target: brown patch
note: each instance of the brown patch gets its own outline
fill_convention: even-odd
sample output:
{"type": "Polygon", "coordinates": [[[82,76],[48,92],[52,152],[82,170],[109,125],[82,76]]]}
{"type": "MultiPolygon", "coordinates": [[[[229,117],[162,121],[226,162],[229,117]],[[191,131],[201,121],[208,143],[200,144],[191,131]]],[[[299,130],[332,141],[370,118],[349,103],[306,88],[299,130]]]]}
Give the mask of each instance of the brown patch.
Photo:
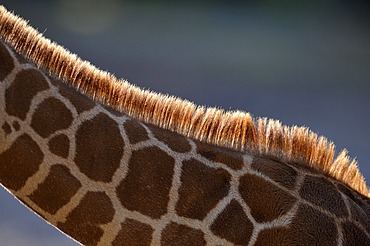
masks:
{"type": "Polygon", "coordinates": [[[334,220],[323,213],[316,210],[310,206],[303,204],[301,204],[298,209],[298,211],[289,227],[287,228],[286,232],[286,236],[287,242],[283,245],[300,245],[304,246],[321,245],[329,246],[333,245],[337,245],[337,241],[338,237],[336,225],[334,220]]]}
{"type": "Polygon", "coordinates": [[[123,245],[128,246],[141,246],[150,245],[152,238],[152,234],[154,230],[152,227],[146,224],[131,219],[127,219],[122,223],[121,224],[121,229],[115,239],[112,243],[113,246],[119,246],[123,245]]]}
{"type": "Polygon", "coordinates": [[[24,186],[28,178],[34,174],[35,174],[43,160],[44,156],[42,152],[37,144],[31,137],[26,134],[23,134],[15,140],[11,147],[0,154],[0,181],[3,185],[9,189],[18,190],[24,186]]]}
{"type": "Polygon", "coordinates": [[[118,168],[123,154],[124,142],[121,136],[117,123],[105,114],[104,113],[100,113],[92,119],[85,122],[81,125],[77,131],[76,138],[76,152],[75,161],[80,170],[90,178],[97,181],[110,182],[114,173],[118,168]]]}
{"type": "Polygon", "coordinates": [[[242,168],[244,163],[243,162],[243,157],[242,153],[231,149],[216,146],[201,142],[196,142],[197,147],[197,151],[199,154],[212,161],[221,163],[226,165],[233,169],[238,170],[242,168]]]}
{"type": "Polygon", "coordinates": [[[30,107],[31,101],[38,92],[48,89],[49,87],[44,77],[41,73],[34,69],[30,69],[26,70],[22,70],[16,75],[15,79],[9,88],[5,91],[6,112],[10,115],[16,116],[23,120],[26,118],[26,115],[30,107]]]}
{"type": "Polygon", "coordinates": [[[148,126],[155,137],[156,138],[160,141],[164,142],[167,146],[173,150],[173,151],[183,153],[189,152],[191,150],[191,146],[188,141],[185,137],[181,135],[168,130],[162,129],[153,125],[149,124],[146,126],[148,126]]]}
{"type": "Polygon", "coordinates": [[[11,56],[3,43],[0,40],[0,65],[1,63],[0,70],[0,82],[2,82],[5,78],[14,68],[14,62],[11,56]]]}
{"type": "Polygon", "coordinates": [[[103,192],[92,192],[90,191],[83,197],[79,204],[66,218],[66,222],[57,224],[59,228],[67,234],[71,236],[83,244],[88,245],[97,245],[100,239],[104,232],[100,226],[109,222],[112,220],[115,213],[112,202],[108,196],[103,192]]]}
{"type": "Polygon", "coordinates": [[[146,130],[137,120],[131,119],[129,120],[127,120],[124,124],[124,128],[131,144],[135,144],[139,142],[144,141],[149,139],[148,134],[146,130]]]}
{"type": "Polygon", "coordinates": [[[73,119],[72,114],[68,108],[59,100],[55,98],[48,98],[42,102],[37,108],[33,115],[32,119],[31,126],[39,135],[45,138],[49,136],[56,131],[68,128],[71,124],[73,119]]]}
{"type": "Polygon", "coordinates": [[[268,182],[262,178],[255,175],[250,174],[246,174],[240,178],[239,191],[242,197],[250,208],[251,209],[251,213],[255,220],[260,223],[270,221],[279,217],[287,213],[293,206],[297,199],[292,196],[286,192],[282,190],[276,186],[268,182]]]}
{"type": "Polygon", "coordinates": [[[340,194],[334,185],[329,181],[324,178],[319,177],[315,177],[307,175],[305,178],[300,190],[299,193],[302,198],[338,216],[342,217],[348,215],[347,211],[346,206],[340,194]]]}
{"type": "Polygon", "coordinates": [[[69,139],[66,135],[62,134],[58,135],[57,135],[50,139],[48,143],[49,146],[49,150],[54,154],[60,156],[64,158],[67,158],[69,153],[70,144],[69,139]]]}
{"type": "Polygon", "coordinates": [[[224,209],[211,226],[211,231],[217,235],[235,244],[240,245],[248,245],[251,236],[253,231],[253,224],[249,220],[240,204],[236,201],[232,200],[228,206],[224,209]]]}
{"type": "Polygon", "coordinates": [[[79,92],[75,89],[69,86],[62,81],[58,80],[59,79],[50,78],[50,81],[56,86],[57,86],[61,95],[66,98],[72,103],[76,110],[79,114],[83,112],[91,109],[95,106],[95,102],[79,92]]]}
{"type": "Polygon", "coordinates": [[[254,158],[251,167],[257,171],[267,176],[276,182],[283,186],[284,186],[289,189],[293,189],[295,185],[297,176],[297,172],[294,169],[283,163],[264,158],[254,158]]]}
{"type": "Polygon", "coordinates": [[[161,245],[164,246],[186,246],[190,245],[195,246],[199,246],[206,245],[206,242],[204,238],[204,233],[200,230],[194,229],[187,226],[172,222],[166,226],[162,232],[162,236],[161,245]]]}
{"type": "Polygon", "coordinates": [[[20,125],[18,121],[14,121],[12,125],[15,130],[15,131],[19,131],[20,129],[20,125]]]}
{"type": "MultiPolygon", "coordinates": [[[[287,228],[271,228],[260,231],[258,235],[257,240],[254,245],[254,246],[258,246],[277,245],[288,245],[287,242],[288,241],[287,236],[287,228]]],[[[299,242],[297,242],[297,245],[299,245],[299,242]]]]}
{"type": "Polygon", "coordinates": [[[4,122],[4,125],[3,123],[2,128],[5,134],[6,135],[10,134],[12,131],[12,129],[10,125],[6,122],[4,122]]]}
{"type": "Polygon", "coordinates": [[[167,206],[169,199],[169,192],[171,187],[174,165],[174,159],[163,151],[157,147],[148,147],[133,152],[129,162],[129,169],[126,177],[117,188],[117,194],[123,206],[130,210],[134,210],[154,218],[159,218],[167,212],[167,206]]]}
{"type": "Polygon", "coordinates": [[[225,169],[216,169],[205,166],[204,164],[194,159],[183,161],[183,165],[181,179],[181,186],[179,189],[179,199],[176,206],[176,210],[178,215],[190,218],[202,220],[209,212],[212,209],[216,206],[219,201],[227,195],[230,188],[230,182],[231,176],[225,169]]]}
{"type": "Polygon", "coordinates": [[[345,222],[342,224],[343,242],[343,246],[361,246],[370,245],[370,238],[359,228],[354,224],[350,222],[345,222]]]}
{"type": "Polygon", "coordinates": [[[51,214],[55,214],[59,209],[70,201],[70,200],[76,193],[81,186],[81,184],[78,179],[75,178],[67,167],[57,164],[59,165],[53,165],[50,169],[49,175],[46,178],[40,185],[39,183],[38,189],[31,194],[29,198],[42,209],[47,212],[51,214]]]}

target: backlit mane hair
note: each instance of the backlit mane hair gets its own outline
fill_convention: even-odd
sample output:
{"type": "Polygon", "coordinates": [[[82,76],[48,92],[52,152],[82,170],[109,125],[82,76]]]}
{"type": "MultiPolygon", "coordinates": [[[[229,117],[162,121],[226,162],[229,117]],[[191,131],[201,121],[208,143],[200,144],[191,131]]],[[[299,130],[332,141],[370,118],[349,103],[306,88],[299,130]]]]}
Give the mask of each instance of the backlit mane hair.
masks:
{"type": "Polygon", "coordinates": [[[175,97],[144,90],[124,80],[119,80],[107,72],[101,71],[88,62],[84,61],[61,46],[44,37],[24,20],[7,11],[4,7],[0,5],[0,37],[8,43],[18,52],[23,54],[40,68],[44,69],[52,75],[58,77],[84,94],[100,102],[139,120],[170,130],[194,139],[212,144],[258,155],[266,156],[288,162],[294,162],[311,166],[344,183],[365,196],[370,197],[370,194],[364,179],[357,166],[357,162],[349,157],[345,149],[334,158],[335,146],[324,137],[318,135],[305,127],[286,126],[275,120],[264,118],[253,119],[249,113],[241,111],[225,111],[221,109],[199,106],[191,102],[175,97]]]}

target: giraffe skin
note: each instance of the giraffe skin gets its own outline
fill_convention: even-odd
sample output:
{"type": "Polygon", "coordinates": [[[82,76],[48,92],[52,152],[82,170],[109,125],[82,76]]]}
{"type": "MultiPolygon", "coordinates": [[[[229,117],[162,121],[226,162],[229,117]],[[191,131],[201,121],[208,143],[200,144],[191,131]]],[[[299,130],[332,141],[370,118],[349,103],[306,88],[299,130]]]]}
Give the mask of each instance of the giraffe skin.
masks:
{"type": "Polygon", "coordinates": [[[265,156],[257,156],[200,142],[137,120],[98,103],[81,94],[61,81],[38,69],[6,44],[0,42],[0,182],[15,196],[39,215],[65,233],[84,245],[346,245],[370,245],[370,200],[319,170],[296,163],[288,163],[265,156]]]}

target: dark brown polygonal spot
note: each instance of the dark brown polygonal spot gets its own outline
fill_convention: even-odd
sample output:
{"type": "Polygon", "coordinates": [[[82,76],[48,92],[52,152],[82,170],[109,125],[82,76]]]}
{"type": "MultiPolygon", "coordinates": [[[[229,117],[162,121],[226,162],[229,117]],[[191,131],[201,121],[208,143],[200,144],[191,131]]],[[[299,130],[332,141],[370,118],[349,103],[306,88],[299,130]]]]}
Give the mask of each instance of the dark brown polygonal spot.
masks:
{"type": "MultiPolygon", "coordinates": [[[[257,240],[254,245],[255,246],[259,246],[278,245],[288,245],[287,242],[287,234],[288,228],[278,227],[276,228],[271,228],[260,231],[258,235],[257,240]]],[[[299,242],[295,242],[298,244],[299,246],[299,242]]]]}
{"type": "Polygon", "coordinates": [[[41,73],[34,69],[30,69],[26,70],[23,70],[16,75],[15,79],[9,88],[5,91],[6,112],[10,115],[16,116],[23,120],[26,118],[26,115],[30,107],[31,101],[36,94],[41,91],[45,90],[49,88],[47,82],[44,77],[41,73]]]}
{"type": "Polygon", "coordinates": [[[0,82],[2,82],[7,75],[12,71],[14,67],[14,63],[12,58],[5,46],[1,41],[0,43],[0,82]]]}
{"type": "Polygon", "coordinates": [[[121,228],[118,234],[115,239],[112,243],[113,246],[123,246],[121,245],[130,246],[143,246],[147,245],[149,246],[151,243],[152,238],[152,234],[154,230],[152,227],[146,224],[131,219],[127,219],[122,223],[121,224],[121,228]]]}
{"type": "Polygon", "coordinates": [[[124,124],[124,128],[131,144],[135,144],[139,142],[144,141],[149,139],[148,134],[145,128],[137,121],[132,119],[133,120],[127,120],[124,124]]]}
{"type": "Polygon", "coordinates": [[[191,147],[188,141],[185,137],[181,135],[168,130],[162,129],[158,127],[152,125],[148,125],[151,131],[158,140],[163,142],[170,148],[174,151],[178,152],[183,153],[187,152],[191,150],[191,147]]]}
{"type": "Polygon", "coordinates": [[[171,187],[174,168],[174,159],[163,151],[157,147],[148,147],[133,152],[129,162],[129,169],[126,177],[117,188],[117,194],[123,206],[130,210],[134,210],[154,218],[159,218],[167,212],[167,204],[169,200],[169,192],[171,187]]]}
{"type": "Polygon", "coordinates": [[[267,176],[276,182],[284,186],[289,189],[293,189],[296,182],[297,174],[297,173],[294,169],[283,163],[274,161],[270,159],[262,158],[255,158],[250,166],[257,171],[267,176]]]}
{"type": "Polygon", "coordinates": [[[49,147],[49,149],[52,153],[62,157],[65,158],[67,158],[68,157],[70,144],[69,139],[66,135],[62,134],[58,135],[57,135],[50,139],[48,143],[49,147]]]}
{"type": "Polygon", "coordinates": [[[342,225],[343,242],[343,246],[361,246],[370,245],[370,238],[359,228],[354,224],[350,222],[344,222],[342,225]]]}
{"type": "Polygon", "coordinates": [[[104,224],[108,223],[112,220],[115,213],[112,202],[108,196],[103,192],[87,192],[80,202],[78,206],[68,215],[65,222],[58,224],[58,228],[74,238],[85,245],[97,245],[100,239],[104,232],[100,226],[104,224]]]}
{"type": "Polygon", "coordinates": [[[227,170],[211,168],[194,159],[183,162],[183,165],[181,179],[181,185],[179,189],[179,199],[176,208],[178,215],[190,218],[202,220],[209,213],[211,209],[215,207],[219,201],[227,195],[230,188],[230,181],[231,177],[227,170]]]}
{"type": "Polygon", "coordinates": [[[73,119],[72,114],[66,106],[59,100],[55,98],[48,98],[41,103],[37,108],[32,118],[31,126],[39,135],[43,137],[47,137],[58,130],[67,129],[71,124],[73,119]]]}
{"type": "Polygon", "coordinates": [[[50,81],[56,86],[57,86],[61,95],[69,100],[73,105],[78,113],[82,113],[83,112],[91,109],[95,106],[95,102],[90,99],[84,95],[83,95],[75,89],[69,86],[63,82],[59,80],[51,78],[50,77],[50,81]]]}
{"type": "Polygon", "coordinates": [[[254,217],[257,222],[267,222],[277,218],[287,213],[293,206],[297,199],[292,196],[278,187],[260,177],[250,174],[240,177],[239,191],[242,197],[250,208],[252,216],[254,217]]]}
{"type": "Polygon", "coordinates": [[[15,131],[19,131],[20,129],[20,125],[18,121],[13,121],[13,124],[12,125],[15,131]]]}
{"type": "Polygon", "coordinates": [[[11,133],[12,131],[12,129],[10,125],[6,122],[4,122],[4,124],[2,126],[2,130],[4,131],[5,135],[7,135],[11,133]]]}
{"type": "Polygon", "coordinates": [[[228,206],[224,209],[211,226],[211,231],[217,235],[235,244],[240,245],[248,245],[251,236],[253,231],[253,224],[249,220],[240,204],[236,201],[232,200],[228,206]]]}
{"type": "Polygon", "coordinates": [[[187,226],[172,222],[166,226],[162,232],[162,236],[161,245],[164,246],[186,246],[190,245],[195,246],[201,246],[206,245],[206,242],[204,238],[204,233],[200,230],[194,229],[187,226]]]}
{"type": "Polygon", "coordinates": [[[337,245],[338,236],[337,229],[335,222],[332,218],[328,216],[321,212],[314,209],[310,205],[301,204],[298,208],[297,214],[294,216],[293,220],[289,226],[285,231],[286,241],[283,245],[299,245],[306,246],[319,245],[332,246],[337,245]]]}
{"type": "Polygon", "coordinates": [[[197,151],[199,154],[212,161],[222,163],[228,166],[233,169],[237,170],[242,168],[243,166],[243,156],[241,152],[236,151],[229,149],[216,146],[201,142],[196,143],[197,147],[197,151]]]}
{"type": "Polygon", "coordinates": [[[0,181],[3,185],[9,189],[17,190],[24,186],[28,178],[34,174],[35,174],[43,160],[44,156],[38,145],[31,137],[26,134],[23,134],[15,140],[11,147],[0,154],[0,181]]]}
{"type": "Polygon", "coordinates": [[[124,142],[121,136],[120,131],[116,122],[103,113],[100,113],[92,119],[85,122],[81,125],[77,131],[76,138],[76,152],[75,161],[81,172],[82,172],[90,178],[97,181],[110,182],[114,173],[119,166],[121,158],[123,154],[124,142]]]}
{"type": "Polygon", "coordinates": [[[38,189],[31,194],[29,198],[42,209],[47,212],[51,214],[55,214],[60,208],[69,202],[69,201],[76,193],[81,186],[81,184],[70,172],[68,168],[62,165],[55,165],[51,167],[49,174],[43,182],[39,184],[38,189]]]}
{"type": "Polygon", "coordinates": [[[338,216],[346,216],[348,215],[346,207],[344,202],[340,194],[336,188],[331,182],[324,178],[319,177],[315,177],[307,175],[305,178],[300,190],[299,193],[302,198],[331,212],[338,216]]]}

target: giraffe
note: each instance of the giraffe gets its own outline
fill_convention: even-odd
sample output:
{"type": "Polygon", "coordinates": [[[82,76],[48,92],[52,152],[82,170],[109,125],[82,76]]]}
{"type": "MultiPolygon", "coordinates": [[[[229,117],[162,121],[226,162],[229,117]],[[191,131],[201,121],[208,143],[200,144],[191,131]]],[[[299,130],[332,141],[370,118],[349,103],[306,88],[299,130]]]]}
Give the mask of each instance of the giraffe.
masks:
{"type": "Polygon", "coordinates": [[[49,42],[22,20],[0,7],[0,183],[23,203],[44,219],[80,243],[86,245],[339,245],[370,245],[370,202],[368,189],[354,162],[343,152],[333,159],[334,145],[304,128],[282,126],[279,122],[265,119],[254,120],[245,112],[224,112],[195,106],[189,102],[140,90],[121,81],[112,82],[114,78],[82,62],[59,46],[49,42]]]}

